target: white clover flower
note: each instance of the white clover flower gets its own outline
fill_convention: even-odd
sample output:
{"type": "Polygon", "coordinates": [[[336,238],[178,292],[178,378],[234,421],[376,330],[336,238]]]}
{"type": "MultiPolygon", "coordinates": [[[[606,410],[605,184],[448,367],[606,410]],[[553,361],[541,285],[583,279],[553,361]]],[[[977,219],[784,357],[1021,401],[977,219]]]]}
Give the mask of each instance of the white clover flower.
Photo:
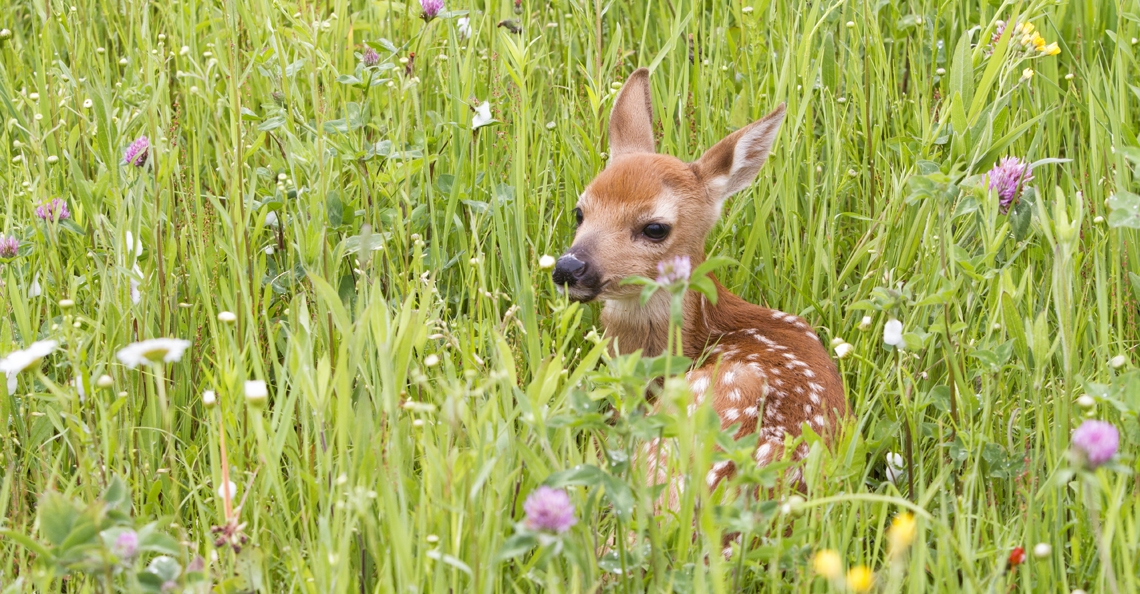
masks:
{"type": "Polygon", "coordinates": [[[205,390],[202,395],[202,399],[203,403],[206,408],[211,408],[216,405],[217,400],[216,396],[216,392],[213,390],[205,390]]]}
{"type": "Polygon", "coordinates": [[[1113,369],[1118,369],[1124,366],[1128,361],[1127,355],[1120,354],[1111,358],[1109,362],[1113,369]]]}
{"type": "Polygon", "coordinates": [[[548,269],[553,268],[556,262],[555,258],[550,255],[543,255],[539,260],[539,265],[540,269],[548,269]]]}
{"type": "Polygon", "coordinates": [[[279,219],[277,213],[274,211],[270,211],[265,218],[265,226],[274,228],[278,227],[279,223],[279,219]]]}
{"type": "Polygon", "coordinates": [[[885,344],[897,347],[902,347],[904,343],[903,338],[903,326],[901,322],[896,319],[891,319],[885,324],[884,331],[884,336],[883,340],[885,344]]]}
{"type": "Polygon", "coordinates": [[[467,17],[462,17],[456,20],[456,25],[457,31],[462,39],[468,39],[471,34],[470,19],[467,17]]]}
{"type": "Polygon", "coordinates": [[[859,331],[866,331],[870,329],[872,325],[872,319],[870,315],[866,315],[862,317],[861,321],[858,326],[859,331]]]}
{"type": "Polygon", "coordinates": [[[244,394],[248,404],[255,406],[263,405],[267,400],[268,396],[268,390],[267,383],[262,380],[249,380],[244,382],[244,394]]]}
{"type": "MultiPolygon", "coordinates": [[[[228,484],[229,499],[233,500],[237,494],[237,485],[233,481],[229,481],[228,484]]],[[[226,493],[225,486],[219,485],[217,492],[219,497],[225,499],[226,493]]]]}
{"type": "Polygon", "coordinates": [[[217,319],[222,323],[231,324],[236,322],[237,316],[233,312],[227,311],[222,311],[217,315],[217,319]]]}
{"type": "Polygon", "coordinates": [[[36,273],[31,284],[28,289],[27,294],[29,298],[39,297],[42,293],[42,288],[38,280],[39,275],[40,274],[36,273]]]}
{"type": "Polygon", "coordinates": [[[845,342],[835,346],[835,354],[838,359],[843,359],[850,355],[854,348],[851,344],[845,342]]]}
{"type": "Polygon", "coordinates": [[[1095,399],[1091,396],[1087,394],[1083,394],[1076,399],[1076,405],[1082,409],[1088,410],[1095,407],[1096,403],[1095,399]]]}
{"type": "Polygon", "coordinates": [[[427,367],[433,367],[439,364],[440,358],[435,354],[429,354],[424,360],[424,365],[427,367]]]}
{"type": "MultiPolygon", "coordinates": [[[[27,349],[14,351],[0,360],[0,372],[4,372],[9,375],[9,386],[12,386],[15,375],[34,365],[53,352],[58,346],[58,342],[54,340],[34,341],[27,349]]],[[[8,390],[12,392],[14,388],[8,390]]]]}
{"type": "Polygon", "coordinates": [[[178,362],[191,343],[187,340],[171,338],[156,338],[133,343],[119,350],[115,355],[123,364],[132,369],[141,364],[152,365],[162,363],[178,362]]]}
{"type": "Polygon", "coordinates": [[[1052,551],[1051,545],[1043,542],[1036,545],[1033,550],[1034,556],[1040,559],[1046,558],[1050,556],[1052,551]]]}
{"type": "Polygon", "coordinates": [[[472,119],[472,129],[474,130],[490,124],[495,121],[491,114],[489,102],[485,101],[477,107],[476,112],[472,119]]]}
{"type": "Polygon", "coordinates": [[[96,385],[98,388],[105,389],[112,387],[114,381],[112,377],[107,374],[102,374],[96,381],[96,385]]]}
{"type": "Polygon", "coordinates": [[[896,452],[891,452],[886,455],[886,474],[887,480],[895,485],[897,480],[905,469],[903,456],[896,452]]]}

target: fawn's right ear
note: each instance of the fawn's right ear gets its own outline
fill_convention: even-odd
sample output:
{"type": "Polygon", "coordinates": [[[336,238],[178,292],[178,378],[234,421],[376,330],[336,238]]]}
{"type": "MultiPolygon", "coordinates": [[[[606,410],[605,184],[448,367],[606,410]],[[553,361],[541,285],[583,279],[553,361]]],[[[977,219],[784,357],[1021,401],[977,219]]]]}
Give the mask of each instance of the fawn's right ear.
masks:
{"type": "Polygon", "coordinates": [[[652,119],[652,108],[648,68],[639,68],[629,78],[618,93],[611,113],[609,130],[610,150],[610,162],[617,156],[634,153],[655,153],[652,119]]]}

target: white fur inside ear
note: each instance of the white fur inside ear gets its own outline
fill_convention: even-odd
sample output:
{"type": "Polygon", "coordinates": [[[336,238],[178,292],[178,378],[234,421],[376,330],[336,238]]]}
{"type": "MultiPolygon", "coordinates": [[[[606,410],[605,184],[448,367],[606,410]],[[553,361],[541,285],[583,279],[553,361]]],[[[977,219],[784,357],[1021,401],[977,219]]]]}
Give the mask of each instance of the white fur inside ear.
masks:
{"type": "MultiPolygon", "coordinates": [[[[705,181],[709,193],[717,202],[719,208],[728,197],[750,185],[767,159],[783,120],[783,111],[753,123],[734,134],[735,142],[732,148],[732,157],[731,164],[727,169],[716,172],[705,181]]],[[[733,141],[731,135],[726,141],[733,141]]]]}

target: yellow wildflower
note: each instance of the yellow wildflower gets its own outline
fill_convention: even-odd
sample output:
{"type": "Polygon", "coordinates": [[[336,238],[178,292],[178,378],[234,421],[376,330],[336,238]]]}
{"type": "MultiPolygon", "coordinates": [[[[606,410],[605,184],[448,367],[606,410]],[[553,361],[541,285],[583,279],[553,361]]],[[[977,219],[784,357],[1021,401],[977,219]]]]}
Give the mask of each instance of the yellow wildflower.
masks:
{"type": "Polygon", "coordinates": [[[1035,49],[1040,50],[1046,46],[1046,42],[1043,37],[1039,34],[1035,33],[1032,37],[1031,41],[1035,49]]]}
{"type": "Polygon", "coordinates": [[[1061,50],[1057,42],[1053,42],[1040,50],[1047,56],[1055,56],[1060,54],[1061,50]]]}
{"type": "Polygon", "coordinates": [[[904,512],[897,515],[893,520],[890,528],[888,532],[888,537],[890,544],[890,551],[892,556],[896,556],[904,553],[909,546],[913,543],[916,532],[916,523],[913,514],[908,512],[904,512]]]}
{"type": "Polygon", "coordinates": [[[839,555],[836,551],[829,549],[824,549],[817,552],[813,559],[813,568],[817,574],[832,580],[837,579],[842,573],[842,562],[839,555]]]}
{"type": "Polygon", "coordinates": [[[865,566],[860,565],[849,570],[846,577],[847,588],[852,591],[858,593],[865,593],[870,591],[874,584],[875,577],[873,572],[865,566]]]}

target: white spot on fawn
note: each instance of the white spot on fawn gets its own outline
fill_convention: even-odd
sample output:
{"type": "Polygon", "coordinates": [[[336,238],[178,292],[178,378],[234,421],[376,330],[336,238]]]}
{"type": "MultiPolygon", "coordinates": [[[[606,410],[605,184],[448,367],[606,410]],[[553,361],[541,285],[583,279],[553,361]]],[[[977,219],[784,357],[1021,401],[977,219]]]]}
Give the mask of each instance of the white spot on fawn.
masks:
{"type": "Polygon", "coordinates": [[[739,416],[739,410],[736,408],[729,408],[725,409],[722,415],[726,420],[731,421],[735,421],[739,416]]]}
{"type": "Polygon", "coordinates": [[[751,406],[744,409],[745,414],[750,417],[756,417],[758,413],[758,409],[754,406],[751,406]]]}
{"type": "Polygon", "coordinates": [[[815,424],[819,427],[823,427],[824,426],[826,422],[824,417],[820,415],[816,415],[813,420],[814,424],[815,424]]]}

